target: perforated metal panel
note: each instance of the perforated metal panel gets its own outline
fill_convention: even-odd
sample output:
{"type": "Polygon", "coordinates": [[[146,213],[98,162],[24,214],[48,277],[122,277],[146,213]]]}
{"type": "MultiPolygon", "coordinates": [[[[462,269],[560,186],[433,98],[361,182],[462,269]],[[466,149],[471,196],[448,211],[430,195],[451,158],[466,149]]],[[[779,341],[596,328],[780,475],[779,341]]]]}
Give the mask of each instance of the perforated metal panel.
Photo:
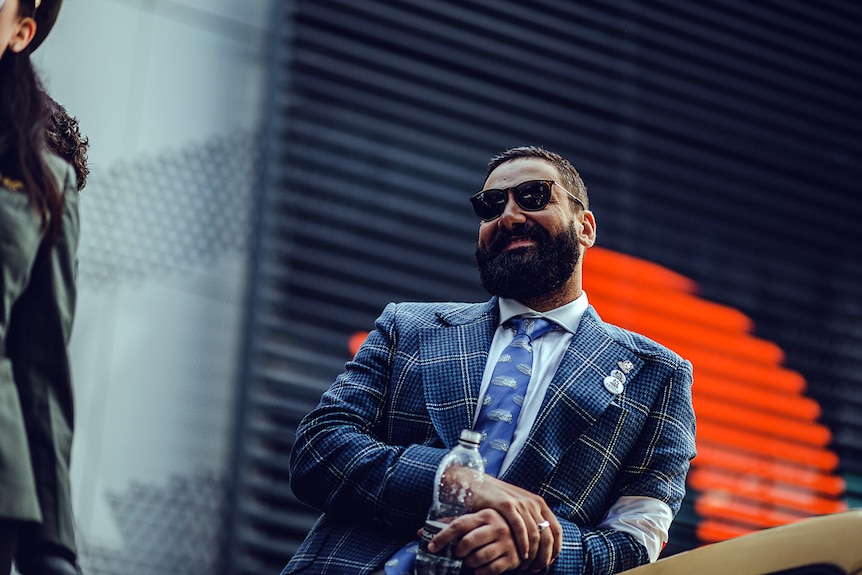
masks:
{"type": "MultiPolygon", "coordinates": [[[[755,321],[757,335],[782,347],[787,366],[803,374],[831,429],[852,504],[859,501],[862,472],[862,325],[859,186],[862,83],[862,6],[850,1],[629,1],[399,0],[299,0],[282,7],[283,34],[274,45],[273,89],[265,154],[267,177],[263,185],[248,336],[245,407],[239,427],[231,544],[231,573],[274,573],[289,559],[317,514],[298,503],[289,491],[287,464],[295,426],[350,357],[346,343],[353,332],[369,329],[384,304],[391,300],[483,300],[472,261],[476,224],[465,199],[481,186],[488,157],[512,145],[539,144],[566,155],[579,168],[589,188],[601,245],[667,266],[698,282],[701,297],[739,309],[755,321]]],[[[699,545],[693,489],[674,527],[668,553],[699,545]]]]}

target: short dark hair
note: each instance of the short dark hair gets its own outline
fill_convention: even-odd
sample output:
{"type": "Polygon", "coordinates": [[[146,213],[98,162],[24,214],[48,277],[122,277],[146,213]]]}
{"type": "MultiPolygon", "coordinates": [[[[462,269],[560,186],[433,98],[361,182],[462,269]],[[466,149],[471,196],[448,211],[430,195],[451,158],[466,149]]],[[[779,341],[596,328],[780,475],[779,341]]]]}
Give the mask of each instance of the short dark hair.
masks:
{"type": "Polygon", "coordinates": [[[578,172],[570,162],[560,155],[537,146],[521,146],[509,149],[493,157],[489,162],[486,178],[498,167],[507,162],[522,158],[536,158],[546,161],[554,166],[560,174],[563,181],[559,183],[564,186],[582,202],[585,208],[589,210],[589,201],[586,187],[578,172]]]}

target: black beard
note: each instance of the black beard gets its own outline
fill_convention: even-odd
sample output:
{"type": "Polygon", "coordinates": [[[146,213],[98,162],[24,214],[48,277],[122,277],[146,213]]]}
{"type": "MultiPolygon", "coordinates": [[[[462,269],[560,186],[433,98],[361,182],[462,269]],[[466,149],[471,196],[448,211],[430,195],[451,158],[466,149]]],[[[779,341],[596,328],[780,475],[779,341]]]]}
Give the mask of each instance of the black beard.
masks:
{"type": "Polygon", "coordinates": [[[479,271],[481,284],[490,294],[505,298],[517,299],[522,302],[550,295],[557,291],[571,278],[580,256],[578,237],[573,227],[552,237],[542,226],[532,223],[514,225],[513,230],[499,229],[487,248],[477,247],[475,255],[479,271]],[[537,245],[506,250],[504,247],[512,236],[532,235],[537,245]]]}

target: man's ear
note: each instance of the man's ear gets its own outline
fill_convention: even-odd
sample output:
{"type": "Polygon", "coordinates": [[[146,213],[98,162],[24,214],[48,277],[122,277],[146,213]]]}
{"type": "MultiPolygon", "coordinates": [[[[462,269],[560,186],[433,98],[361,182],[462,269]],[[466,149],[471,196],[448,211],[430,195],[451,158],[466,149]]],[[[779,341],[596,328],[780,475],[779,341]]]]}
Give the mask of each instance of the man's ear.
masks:
{"type": "Polygon", "coordinates": [[[17,28],[10,39],[8,49],[15,53],[19,53],[26,49],[32,40],[35,34],[37,26],[35,20],[31,17],[24,17],[17,24],[17,28]]]}
{"type": "Polygon", "coordinates": [[[580,244],[587,248],[591,247],[595,244],[596,238],[596,222],[594,214],[588,210],[581,210],[581,222],[582,228],[578,235],[580,244]]]}

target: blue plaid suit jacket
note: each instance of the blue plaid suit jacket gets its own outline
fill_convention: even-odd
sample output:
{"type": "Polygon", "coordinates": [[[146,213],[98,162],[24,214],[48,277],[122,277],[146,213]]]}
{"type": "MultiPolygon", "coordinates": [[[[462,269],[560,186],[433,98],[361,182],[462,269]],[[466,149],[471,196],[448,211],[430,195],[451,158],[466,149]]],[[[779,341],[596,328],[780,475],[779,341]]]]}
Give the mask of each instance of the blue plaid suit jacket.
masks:
{"type": "MultiPolygon", "coordinates": [[[[436,466],[448,449],[457,442],[461,429],[471,428],[489,348],[498,323],[497,299],[484,303],[389,303],[357,354],[299,426],[291,458],[291,487],[298,498],[323,513],[282,573],[362,575],[380,567],[399,548],[415,538],[429,507],[436,466]]],[[[647,338],[602,322],[593,308],[589,307],[548,389],[539,415],[523,449],[501,479],[543,496],[564,527],[563,551],[549,570],[554,573],[614,573],[647,562],[646,550],[628,534],[595,528],[610,507],[621,496],[647,496],[666,502],[676,514],[683,498],[689,462],[695,455],[695,420],[691,399],[692,371],[690,362],[647,338]],[[623,394],[614,396],[604,388],[603,379],[626,360],[632,363],[623,394]]]]}

